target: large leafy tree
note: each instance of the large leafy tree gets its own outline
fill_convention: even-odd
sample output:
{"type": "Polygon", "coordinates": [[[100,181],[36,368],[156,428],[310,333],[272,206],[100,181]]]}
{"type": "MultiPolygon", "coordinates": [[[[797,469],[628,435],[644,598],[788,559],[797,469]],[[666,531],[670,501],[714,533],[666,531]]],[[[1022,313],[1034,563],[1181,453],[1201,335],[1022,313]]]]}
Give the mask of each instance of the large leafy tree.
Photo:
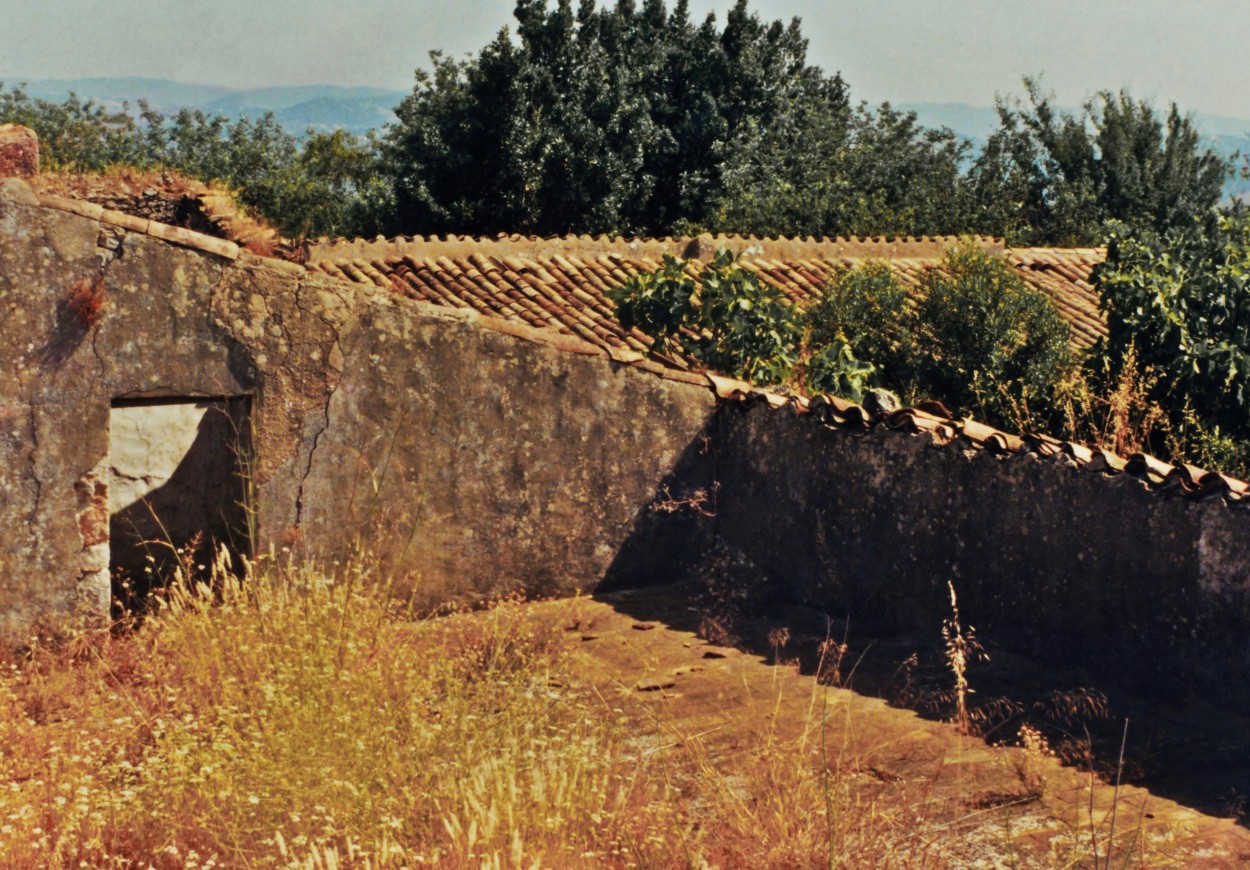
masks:
{"type": "Polygon", "coordinates": [[[1219,201],[1223,182],[1231,168],[1230,161],[1203,147],[1190,118],[1182,116],[1174,103],[1163,116],[1148,102],[1133,99],[1128,93],[1104,91],[1086,103],[1078,115],[1058,110],[1034,82],[1026,78],[1027,102],[1003,100],[998,105],[1000,124],[973,165],[969,178],[977,205],[976,229],[1027,244],[1082,245],[1099,244],[1108,221],[1119,221],[1133,229],[1162,232],[1208,218],[1219,201]]]}
{"type": "Polygon", "coordinates": [[[724,183],[710,227],[713,231],[789,235],[919,235],[960,233],[970,226],[972,202],[962,170],[970,145],[947,129],[928,129],[920,125],[915,114],[895,111],[888,103],[874,109],[862,104],[853,111],[818,103],[794,105],[783,123],[766,129],[750,126],[725,150],[724,183]]]}
{"type": "Polygon", "coordinates": [[[729,13],[722,29],[711,16],[696,26],[683,0],[670,12],[663,0],[621,0],[608,9],[585,0],[574,10],[571,0],[559,0],[553,9],[543,0],[518,0],[515,36],[505,28],[484,50],[462,62],[435,55],[432,73],[418,72],[415,91],[402,102],[385,150],[395,178],[395,230],[410,232],[599,232],[652,233],[711,225],[724,190],[725,153],[759,142],[758,132],[802,127],[805,117],[836,117],[846,112],[846,93],[840,79],[809,65],[799,23],[763,22],[741,0],[729,13]]]}

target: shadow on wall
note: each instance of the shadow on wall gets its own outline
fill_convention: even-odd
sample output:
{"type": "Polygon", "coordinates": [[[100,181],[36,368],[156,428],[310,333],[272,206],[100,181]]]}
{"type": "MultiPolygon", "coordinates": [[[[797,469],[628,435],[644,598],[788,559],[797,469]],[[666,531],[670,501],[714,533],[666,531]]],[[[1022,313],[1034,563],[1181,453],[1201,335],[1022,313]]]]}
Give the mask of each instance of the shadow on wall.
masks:
{"type": "Polygon", "coordinates": [[[70,302],[63,299],[56,304],[53,328],[39,352],[39,359],[44,366],[55,369],[63,365],[77,350],[82,345],[91,328],[70,302]]]}
{"type": "MultiPolygon", "coordinates": [[[[692,566],[715,566],[735,584],[752,586],[755,598],[799,603],[850,617],[856,625],[878,633],[939,627],[949,611],[948,579],[954,583],[967,621],[1002,638],[1004,646],[1048,664],[1082,667],[1095,678],[1161,697],[1215,691],[1250,678],[1250,591],[1232,582],[1217,586],[1201,575],[1214,528],[1221,529],[1226,563],[1245,562],[1250,555],[1250,512],[1213,498],[1197,502],[1153,490],[1130,474],[1108,476],[1028,454],[1004,458],[877,427],[862,432],[833,428],[788,410],[722,404],[704,441],[690,445],[633,525],[602,590],[692,577],[692,566]],[[667,515],[657,505],[686,501],[699,489],[712,493],[705,517],[688,504],[667,515]]],[[[1228,699],[1250,707],[1250,697],[1228,699]]]]}
{"type": "Polygon", "coordinates": [[[703,439],[689,446],[636,519],[596,595],[641,621],[659,620],[775,661],[774,631],[796,640],[784,653],[815,673],[822,641],[849,642],[857,689],[910,707],[951,680],[941,640],[944,621],[952,617],[948,579],[958,588],[960,617],[994,653],[973,680],[981,698],[1005,698],[1029,708],[1085,686],[1109,695],[1108,733],[1100,758],[1114,758],[1124,716],[1131,717],[1141,784],[1197,808],[1221,813],[1220,800],[1250,793],[1249,696],[1235,688],[1246,684],[1250,611],[1243,588],[1203,582],[1201,555],[1214,523],[1242,543],[1225,551],[1228,559],[1245,559],[1250,539],[1250,512],[1217,499],[1195,501],[1151,488],[1129,474],[1110,476],[1027,454],[1007,458],[879,428],[840,431],[785,410],[729,404],[720,406],[703,439]]]}
{"type": "Polygon", "coordinates": [[[619,590],[685,581],[699,577],[713,546],[720,485],[716,449],[718,414],[713,414],[698,437],[684,449],[671,470],[662,479],[653,497],[635,514],[627,537],[619,548],[596,589],[601,593],[611,593],[619,590]]]}
{"type": "Polygon", "coordinates": [[[110,416],[109,461],[110,523],[110,558],[115,616],[141,609],[147,596],[168,581],[178,566],[208,566],[220,547],[225,546],[239,570],[238,556],[250,554],[251,543],[248,474],[250,467],[249,402],[247,397],[221,400],[146,400],[114,403],[110,416]]]}

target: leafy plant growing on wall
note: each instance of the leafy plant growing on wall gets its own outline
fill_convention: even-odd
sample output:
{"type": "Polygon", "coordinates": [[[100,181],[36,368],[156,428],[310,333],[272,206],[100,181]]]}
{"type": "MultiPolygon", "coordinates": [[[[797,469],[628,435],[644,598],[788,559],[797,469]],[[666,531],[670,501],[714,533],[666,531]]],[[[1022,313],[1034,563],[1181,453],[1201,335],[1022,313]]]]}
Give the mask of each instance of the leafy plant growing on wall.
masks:
{"type": "Polygon", "coordinates": [[[689,275],[686,263],[666,255],[662,266],[653,272],[639,274],[620,287],[609,291],[625,329],[639,328],[654,339],[652,351],[675,351],[688,355],[713,370],[758,383],[782,383],[788,379],[797,359],[803,335],[802,317],[788,301],[783,292],[738,266],[732,253],[722,249],[695,280],[689,275]]]}
{"type": "Polygon", "coordinates": [[[1052,411],[1056,388],[1073,367],[1069,329],[1045,294],[1029,288],[1007,262],[969,241],[948,252],[940,267],[925,274],[914,303],[886,264],[870,262],[832,278],[823,298],[807,311],[795,307],[781,291],[735,263],[733,255],[722,250],[695,280],[686,263],[667,256],[659,270],[640,274],[610,293],[625,328],[638,328],[654,339],[653,351],[683,353],[715,371],[760,383],[785,383],[815,393],[833,393],[859,402],[869,387],[890,386],[910,399],[933,398],[999,426],[1032,427],[1052,411]]]}

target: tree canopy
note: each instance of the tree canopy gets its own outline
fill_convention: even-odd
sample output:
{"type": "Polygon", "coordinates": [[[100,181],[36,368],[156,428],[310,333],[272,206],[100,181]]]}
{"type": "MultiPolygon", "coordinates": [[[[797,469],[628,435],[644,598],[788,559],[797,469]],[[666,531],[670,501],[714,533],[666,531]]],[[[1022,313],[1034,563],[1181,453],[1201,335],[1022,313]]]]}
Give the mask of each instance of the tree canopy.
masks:
{"type": "Polygon", "coordinates": [[[810,64],[799,20],[766,22],[739,0],[719,26],[713,15],[695,24],[684,0],[670,10],[663,0],[621,0],[603,8],[594,0],[517,0],[515,33],[505,27],[483,50],[459,62],[435,53],[432,72],[418,71],[415,89],[401,104],[385,143],[383,169],[392,181],[394,201],[389,230],[408,233],[613,233],[648,235],[702,231],[797,235],[936,234],[987,233],[1031,244],[1097,244],[1108,220],[1161,231],[1206,215],[1217,205],[1229,163],[1201,145],[1196,130],[1174,105],[1164,114],[1125,93],[1101,92],[1077,113],[1058,110],[1035,82],[1026,80],[1027,101],[999,100],[999,126],[979,153],[948,129],[925,129],[913,113],[853,104],[845,81],[810,64]]]}
{"type": "Polygon", "coordinates": [[[1233,169],[1231,161],[1202,146],[1197,130],[1173,103],[1163,116],[1148,102],[1134,99],[1126,92],[1102,91],[1076,114],[1057,110],[1035,81],[1025,79],[1028,106],[1017,100],[998,100],[999,127],[989,139],[967,176],[978,211],[979,229],[1021,244],[1099,245],[1109,222],[1116,221],[1133,229],[1160,233],[1213,217],[1225,179],[1233,169]]]}
{"type": "Polygon", "coordinates": [[[167,117],[146,108],[115,113],[75,98],[57,105],[0,88],[0,119],[35,127],[53,164],[96,170],[113,163],[170,167],[235,188],[241,199],[289,234],[592,233],[655,235],[731,232],[767,235],[997,235],[1014,244],[1098,245],[1109,220],[1160,233],[1211,218],[1230,164],[1203,146],[1190,120],[1173,105],[1165,113],[1124,93],[1101,92],[1077,113],[1060,110],[1035,82],[1026,80],[1025,100],[1000,99],[998,128],[979,151],[948,129],[927,129],[909,112],[852,102],[848,84],[810,63],[799,20],[765,21],[740,0],[723,17],[693,21],[686,0],[618,0],[606,6],[595,0],[516,0],[514,28],[505,28],[481,50],[457,61],[437,53],[396,110],[397,120],[377,139],[311,132],[301,137],[281,129],[271,117],[233,120],[188,110],[167,117]]]}
{"type": "Polygon", "coordinates": [[[685,0],[670,11],[662,0],[645,0],[640,8],[629,0],[601,10],[593,0],[583,0],[575,11],[570,0],[548,7],[544,0],[518,0],[516,35],[505,29],[478,54],[460,62],[435,54],[432,73],[418,72],[416,88],[397,110],[399,121],[388,138],[386,152],[395,179],[395,227],[430,232],[584,232],[661,233],[683,225],[707,226],[725,189],[726,159],[759,138],[760,132],[804,128],[808,118],[845,116],[847,101],[844,83],[808,64],[798,21],[765,23],[742,0],[730,11],[722,29],[711,15],[701,24],[692,23],[685,0]]]}

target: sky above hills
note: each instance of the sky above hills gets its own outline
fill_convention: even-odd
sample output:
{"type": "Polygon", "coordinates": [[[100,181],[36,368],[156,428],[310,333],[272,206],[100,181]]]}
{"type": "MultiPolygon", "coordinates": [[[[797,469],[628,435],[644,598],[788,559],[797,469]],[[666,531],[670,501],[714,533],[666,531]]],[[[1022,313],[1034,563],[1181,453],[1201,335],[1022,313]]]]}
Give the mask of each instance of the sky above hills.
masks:
{"type": "MultiPolygon", "coordinates": [[[[809,59],[829,71],[841,71],[856,99],[902,103],[945,102],[991,105],[997,94],[1020,93],[1022,75],[1039,76],[1062,104],[1073,105],[1099,89],[1129,87],[1135,96],[1178,102],[1182,109],[1250,119],[1250,90],[1242,81],[1246,46],[1250,39],[1250,16],[1237,0],[853,0],[753,0],[750,7],[766,19],[800,17],[810,44],[809,59]]],[[[410,89],[414,67],[426,65],[430,49],[460,55],[481,47],[512,19],[513,0],[369,0],[27,0],[0,0],[0,80],[137,76],[245,88],[316,83],[410,89]]],[[[721,21],[733,0],[689,0],[696,18],[715,10],[721,21]]]]}

